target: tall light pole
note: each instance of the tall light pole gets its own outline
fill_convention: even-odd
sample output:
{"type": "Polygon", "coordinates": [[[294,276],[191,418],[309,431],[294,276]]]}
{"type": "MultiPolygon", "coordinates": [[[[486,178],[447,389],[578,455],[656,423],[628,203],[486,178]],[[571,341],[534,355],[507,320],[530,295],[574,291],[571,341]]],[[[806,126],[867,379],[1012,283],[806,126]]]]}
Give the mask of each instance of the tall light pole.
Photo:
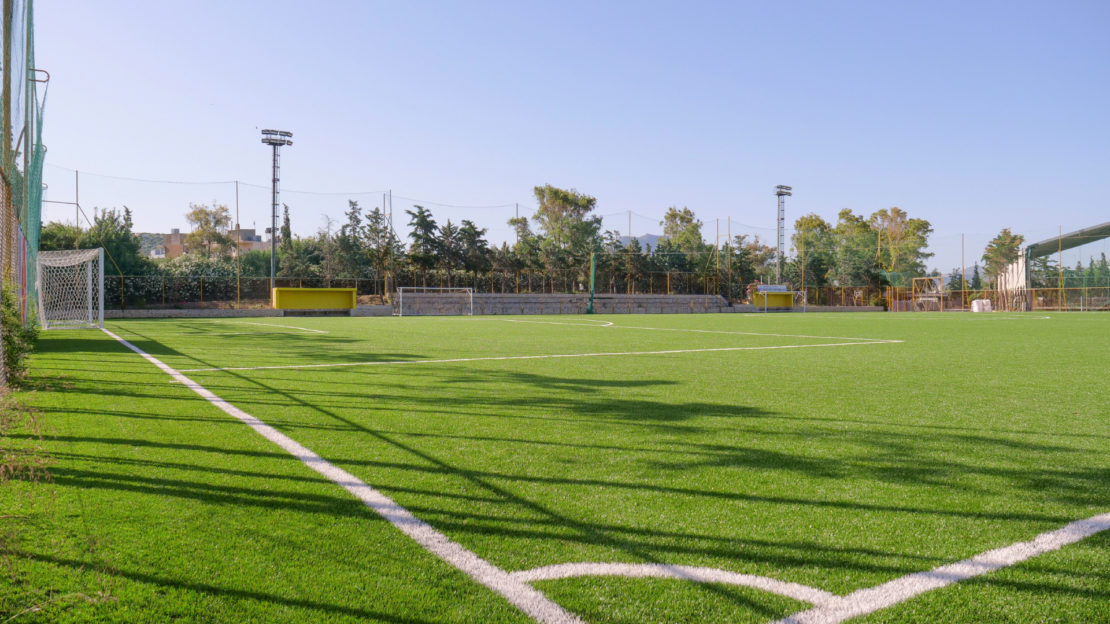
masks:
{"type": "Polygon", "coordinates": [[[292,133],[287,131],[263,129],[261,143],[272,146],[273,158],[272,189],[272,210],[270,231],[271,235],[271,268],[270,285],[272,294],[275,286],[276,264],[276,252],[277,218],[279,199],[280,147],[286,145],[292,145],[292,133]]]}
{"type": "Polygon", "coordinates": [[[792,187],[781,185],[775,186],[775,192],[778,202],[778,223],[777,230],[778,234],[777,247],[776,272],[776,282],[781,284],[784,258],[784,237],[785,215],[785,196],[792,196],[792,187]]]}

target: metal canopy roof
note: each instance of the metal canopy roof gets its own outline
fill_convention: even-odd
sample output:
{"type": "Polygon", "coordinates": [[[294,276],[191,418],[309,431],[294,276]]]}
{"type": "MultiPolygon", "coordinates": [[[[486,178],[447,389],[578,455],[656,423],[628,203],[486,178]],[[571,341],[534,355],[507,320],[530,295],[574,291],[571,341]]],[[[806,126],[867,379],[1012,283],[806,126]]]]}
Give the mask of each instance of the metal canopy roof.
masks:
{"type": "Polygon", "coordinates": [[[1026,249],[1027,258],[1036,258],[1050,255],[1059,251],[1071,249],[1089,243],[1110,237],[1110,222],[1106,222],[1099,225],[1092,226],[1051,238],[1029,245],[1026,249]]]}

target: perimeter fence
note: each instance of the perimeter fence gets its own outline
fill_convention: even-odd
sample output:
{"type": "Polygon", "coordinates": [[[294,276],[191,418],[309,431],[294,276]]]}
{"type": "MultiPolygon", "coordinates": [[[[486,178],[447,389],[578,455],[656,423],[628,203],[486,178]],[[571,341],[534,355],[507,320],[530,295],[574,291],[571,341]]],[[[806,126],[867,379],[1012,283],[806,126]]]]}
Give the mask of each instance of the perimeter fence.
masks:
{"type": "MultiPolygon", "coordinates": [[[[425,273],[409,271],[357,278],[280,277],[275,280],[276,287],[317,288],[355,288],[361,304],[388,303],[398,287],[467,287],[478,293],[503,294],[583,294],[589,292],[589,279],[579,271],[544,271],[522,270],[475,273],[461,271],[425,273]]],[[[223,275],[161,275],[113,276],[109,274],[105,276],[105,306],[111,309],[164,308],[248,308],[269,306],[271,280],[267,277],[223,275]]],[[[725,276],[677,272],[660,272],[640,274],[630,288],[626,280],[595,276],[596,294],[673,295],[719,295],[735,303],[750,302],[749,290],[753,285],[734,280],[730,283],[725,276]]],[[[807,304],[852,307],[881,305],[882,289],[873,286],[805,288],[807,304]]]]}
{"type": "Polygon", "coordinates": [[[891,311],[971,311],[974,300],[988,300],[993,311],[1110,311],[1110,286],[1090,287],[1038,288],[1014,290],[946,290],[942,292],[915,296],[910,288],[886,288],[887,305],[891,311]]]}

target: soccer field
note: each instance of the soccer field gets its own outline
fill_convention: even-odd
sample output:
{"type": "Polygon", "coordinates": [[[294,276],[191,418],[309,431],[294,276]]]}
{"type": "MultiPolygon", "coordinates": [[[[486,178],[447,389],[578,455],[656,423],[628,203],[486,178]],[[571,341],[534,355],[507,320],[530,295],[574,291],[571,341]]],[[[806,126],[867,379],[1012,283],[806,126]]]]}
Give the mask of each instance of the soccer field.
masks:
{"type": "Polygon", "coordinates": [[[424,622],[1110,622],[1110,314],[886,314],[827,314],[133,320],[109,322],[106,330],[45,332],[32,365],[37,390],[25,397],[43,420],[53,482],[13,485],[6,496],[49,487],[53,503],[20,546],[8,590],[0,589],[0,613],[18,614],[31,594],[45,606],[18,616],[19,621],[424,622]]]}

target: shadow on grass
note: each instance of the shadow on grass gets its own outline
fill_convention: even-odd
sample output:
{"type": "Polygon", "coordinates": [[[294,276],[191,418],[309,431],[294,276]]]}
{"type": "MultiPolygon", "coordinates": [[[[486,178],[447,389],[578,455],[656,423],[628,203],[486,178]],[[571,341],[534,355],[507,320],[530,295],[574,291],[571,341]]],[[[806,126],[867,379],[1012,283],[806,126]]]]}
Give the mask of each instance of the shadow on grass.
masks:
{"type": "Polygon", "coordinates": [[[145,573],[96,566],[92,562],[53,556],[48,554],[23,552],[19,556],[57,566],[69,568],[78,572],[82,572],[91,566],[99,573],[142,583],[191,591],[206,595],[230,597],[257,601],[320,612],[322,617],[326,614],[350,616],[400,624],[429,624],[436,620],[427,620],[315,601],[295,598],[204,583],[193,582],[145,573]]]}
{"type": "MultiPolygon", "coordinates": [[[[1079,504],[1106,503],[1110,469],[1056,470],[1042,466],[1005,468],[937,459],[901,434],[862,425],[860,430],[759,431],[762,436],[788,435],[841,440],[856,450],[842,458],[828,458],[743,445],[681,441],[660,443],[660,447],[594,443],[588,439],[558,442],[512,437],[397,432],[374,428],[345,415],[354,400],[366,400],[369,392],[385,406],[402,402],[418,413],[445,413],[444,397],[420,392],[420,384],[493,384],[526,389],[509,395],[456,392],[449,412],[503,418],[506,412],[536,412],[518,417],[528,420],[556,420],[584,427],[615,424],[668,434],[684,434],[727,426],[706,419],[720,419],[724,424],[760,420],[822,420],[788,416],[748,406],[691,401],[662,401],[611,396],[606,390],[674,385],[674,381],[597,379],[490,370],[466,372],[451,370],[417,377],[407,388],[398,380],[388,393],[368,383],[360,393],[351,382],[313,378],[293,390],[237,371],[222,372],[239,383],[204,383],[210,390],[250,396],[238,403],[271,425],[292,429],[309,428],[357,433],[404,453],[412,462],[329,458],[338,465],[394,470],[463,480],[480,494],[458,494],[442,489],[405,487],[403,478],[381,487],[388,491],[503,505],[509,517],[450,511],[439,507],[408,506],[465,544],[467,535],[567,541],[617,550],[622,557],[645,562],[675,563],[675,558],[713,557],[795,568],[836,567],[886,574],[901,574],[931,567],[935,560],[867,549],[842,549],[809,543],[726,539],[689,532],[657,531],[577,519],[525,494],[539,485],[567,486],[567,492],[606,488],[685,497],[869,512],[891,512],[988,520],[1055,523],[1073,519],[1047,514],[942,508],[888,503],[767,495],[605,478],[579,478],[557,474],[538,476],[510,470],[473,470],[405,440],[443,437],[519,446],[536,445],[674,456],[678,446],[687,457],[682,461],[659,459],[645,462],[652,467],[675,471],[703,468],[737,468],[799,473],[817,480],[853,477],[915,485],[971,489],[956,478],[964,476],[999,478],[1032,495],[1051,491],[1058,500],[1079,504]],[[318,416],[334,424],[305,423],[267,418],[266,406],[289,408],[318,416]]],[[[310,513],[335,513],[335,508],[350,507],[347,497],[311,496],[279,492],[264,500],[251,491],[192,480],[156,479],[71,470],[59,474],[60,484],[184,497],[220,503],[290,508],[310,513]]],[[[948,446],[978,448],[1007,453],[1069,453],[1072,448],[955,431],[934,435],[948,446]]],[[[769,617],[780,615],[726,588],[711,586],[723,596],[769,617]]],[[[98,443],[159,446],[155,443],[124,439],[85,438],[98,443]]],[[[236,453],[240,451],[170,443],[169,448],[236,453]]],[[[129,396],[126,384],[101,390],[112,396],[129,396]]],[[[152,354],[181,355],[169,348],[143,348],[152,354]]],[[[158,396],[138,389],[149,384],[134,383],[135,396],[158,396]]],[[[161,345],[154,338],[145,338],[136,345],[161,345]]],[[[129,418],[161,418],[132,411],[129,418]]],[[[200,358],[188,358],[203,367],[213,366],[200,358]]],[[[279,452],[254,454],[292,459],[279,452]]],[[[168,468],[191,470],[178,463],[168,468]]],[[[356,513],[369,513],[358,504],[356,513]]]]}

